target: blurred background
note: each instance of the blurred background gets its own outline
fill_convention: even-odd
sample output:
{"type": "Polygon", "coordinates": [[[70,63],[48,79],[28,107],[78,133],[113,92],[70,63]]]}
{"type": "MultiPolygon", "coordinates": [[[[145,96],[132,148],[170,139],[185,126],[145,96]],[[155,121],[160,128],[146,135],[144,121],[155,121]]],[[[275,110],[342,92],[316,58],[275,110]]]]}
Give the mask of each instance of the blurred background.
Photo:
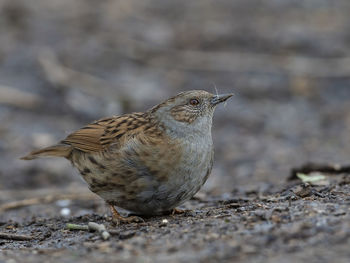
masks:
{"type": "Polygon", "coordinates": [[[346,0],[249,0],[204,0],[198,1],[118,0],[0,0],[0,190],[20,190],[48,188],[67,188],[85,185],[67,160],[49,159],[26,162],[17,159],[33,149],[53,144],[84,125],[102,117],[136,111],[142,111],[183,90],[203,89],[215,93],[215,86],[220,93],[234,92],[235,96],[224,106],[218,107],[214,119],[213,136],[216,152],[213,172],[203,191],[214,195],[241,189],[248,191],[256,189],[262,190],[285,183],[292,168],[308,162],[347,164],[350,156],[350,2],[346,0]]]}

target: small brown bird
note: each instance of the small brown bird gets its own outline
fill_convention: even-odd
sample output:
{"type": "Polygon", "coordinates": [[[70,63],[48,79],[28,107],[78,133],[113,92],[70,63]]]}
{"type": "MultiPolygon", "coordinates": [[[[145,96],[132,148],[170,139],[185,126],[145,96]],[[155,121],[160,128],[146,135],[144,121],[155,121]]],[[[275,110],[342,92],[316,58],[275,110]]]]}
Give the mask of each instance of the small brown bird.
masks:
{"type": "Polygon", "coordinates": [[[89,186],[90,190],[104,199],[111,209],[114,220],[127,222],[143,220],[135,216],[124,218],[118,213],[114,205],[141,215],[155,215],[173,211],[177,211],[176,207],[195,195],[206,181],[211,171],[213,163],[213,145],[211,133],[212,119],[216,105],[227,100],[233,94],[214,95],[204,91],[196,90],[181,93],[171,98],[143,113],[134,113],[100,119],[69,135],[63,140],[57,144],[43,149],[34,151],[20,159],[29,160],[45,156],[63,157],[71,161],[72,165],[76,167],[89,186]]]}

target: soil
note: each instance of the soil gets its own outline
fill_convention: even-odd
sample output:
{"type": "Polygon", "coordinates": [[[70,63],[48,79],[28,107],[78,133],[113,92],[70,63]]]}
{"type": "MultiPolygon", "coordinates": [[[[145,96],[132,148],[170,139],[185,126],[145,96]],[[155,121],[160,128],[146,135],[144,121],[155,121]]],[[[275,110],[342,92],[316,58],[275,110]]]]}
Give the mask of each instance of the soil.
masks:
{"type": "Polygon", "coordinates": [[[314,186],[293,181],[283,188],[270,193],[248,192],[243,193],[238,190],[233,194],[222,197],[206,197],[196,198],[187,203],[185,213],[181,214],[146,218],[144,223],[123,224],[116,226],[107,215],[96,214],[96,201],[73,201],[68,204],[74,215],[79,213],[85,207],[85,215],[64,217],[54,215],[61,213],[59,204],[43,205],[36,207],[17,209],[15,214],[12,210],[0,216],[0,232],[25,235],[33,237],[30,241],[0,240],[0,248],[3,252],[0,257],[0,262],[7,262],[12,259],[16,262],[36,262],[40,261],[51,262],[105,262],[116,259],[120,262],[251,262],[332,262],[336,258],[338,262],[347,262],[350,256],[349,247],[350,229],[349,231],[350,185],[349,175],[332,175],[326,185],[314,186]],[[95,232],[75,230],[67,230],[66,223],[85,225],[89,222],[97,222],[105,225],[112,234],[110,240],[103,240],[101,236],[95,232]],[[46,216],[39,216],[45,212],[46,216]]]}
{"type": "Polygon", "coordinates": [[[350,240],[349,158],[350,154],[350,73],[349,0],[304,1],[216,0],[201,1],[123,0],[119,1],[63,0],[2,0],[0,7],[0,262],[103,262],[110,261],[131,262],[301,262],[350,262],[349,244],[350,240]],[[105,116],[145,110],[181,90],[201,89],[223,93],[234,92],[235,96],[223,106],[217,107],[213,124],[213,137],[215,148],[214,168],[208,181],[197,195],[181,208],[191,210],[182,214],[146,218],[144,223],[114,225],[110,220],[110,214],[101,200],[89,192],[76,171],[64,160],[48,159],[26,162],[18,159],[33,149],[53,144],[87,123],[105,116]],[[65,224],[72,223],[84,225],[91,221],[103,224],[112,235],[108,241],[95,232],[68,230],[65,224]],[[321,176],[322,180],[308,182],[296,173],[321,176]],[[31,240],[14,240],[4,234],[24,235],[31,240]]]}

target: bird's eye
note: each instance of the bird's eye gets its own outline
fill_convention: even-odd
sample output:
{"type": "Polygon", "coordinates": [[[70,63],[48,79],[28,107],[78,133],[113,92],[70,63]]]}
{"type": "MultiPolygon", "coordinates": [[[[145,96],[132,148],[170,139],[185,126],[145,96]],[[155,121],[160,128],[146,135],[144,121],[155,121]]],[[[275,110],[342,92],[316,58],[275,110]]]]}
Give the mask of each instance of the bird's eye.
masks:
{"type": "Polygon", "coordinates": [[[199,100],[194,98],[190,100],[190,104],[193,106],[195,106],[199,104],[199,100]]]}

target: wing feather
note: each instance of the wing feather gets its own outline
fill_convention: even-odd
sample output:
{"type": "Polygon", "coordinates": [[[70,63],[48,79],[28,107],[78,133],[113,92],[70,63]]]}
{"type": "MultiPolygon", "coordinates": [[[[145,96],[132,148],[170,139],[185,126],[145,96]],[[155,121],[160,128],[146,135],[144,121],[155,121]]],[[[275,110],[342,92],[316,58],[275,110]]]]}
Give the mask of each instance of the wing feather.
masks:
{"type": "Polygon", "coordinates": [[[67,136],[61,143],[70,145],[74,148],[88,153],[99,152],[107,148],[111,143],[120,142],[122,137],[126,134],[131,135],[136,133],[141,130],[141,127],[148,124],[148,122],[145,118],[144,114],[140,113],[133,113],[120,116],[116,116],[109,118],[105,118],[97,121],[86,126],[67,136]]]}

